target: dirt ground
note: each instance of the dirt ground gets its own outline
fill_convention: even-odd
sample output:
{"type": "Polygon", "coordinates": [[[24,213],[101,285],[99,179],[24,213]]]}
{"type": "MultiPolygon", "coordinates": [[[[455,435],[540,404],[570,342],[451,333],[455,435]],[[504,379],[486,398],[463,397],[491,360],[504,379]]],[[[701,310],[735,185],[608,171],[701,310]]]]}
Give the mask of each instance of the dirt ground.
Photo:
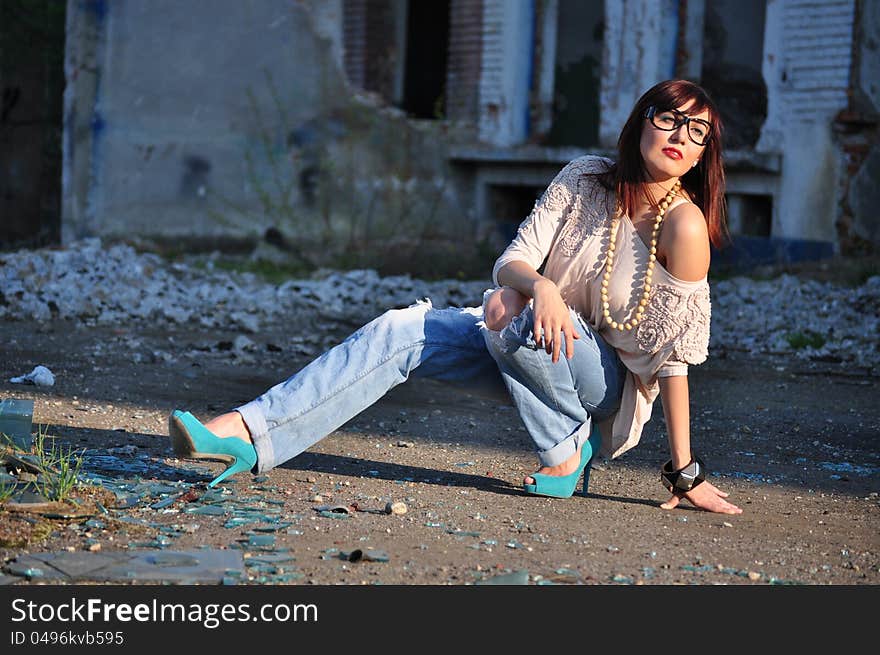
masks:
{"type": "MultiPolygon", "coordinates": [[[[511,404],[431,381],[412,379],[305,453],[259,478],[239,473],[229,488],[272,501],[291,526],[276,533],[275,548],[289,548],[295,560],[293,584],[468,584],[525,569],[529,583],[598,584],[877,584],[880,580],[880,472],[878,380],[859,369],[830,362],[758,358],[741,353],[715,351],[706,364],[691,369],[693,447],[707,461],[714,482],[745,510],[741,516],[711,515],[686,505],[669,512],[658,507],[666,498],[657,470],[669,455],[659,401],[640,445],[615,461],[599,461],[591,474],[590,495],[561,500],[524,496],[519,485],[536,464],[530,442],[511,404]],[[391,500],[407,504],[405,515],[360,510],[345,519],[323,516],[314,508],[323,504],[357,504],[361,510],[381,510],[391,500]],[[348,561],[334,554],[356,550],[384,550],[388,561],[348,561]]],[[[256,351],[237,358],[229,348],[238,333],[181,329],[86,327],[62,323],[0,322],[0,398],[34,399],[34,421],[62,443],[97,451],[135,445],[131,458],[156,465],[143,479],[204,481],[222,465],[175,459],[168,444],[167,414],[184,407],[203,419],[256,396],[306,363],[282,328],[250,336],[256,351]],[[40,364],[48,366],[58,378],[54,387],[23,386],[8,381],[40,364]]],[[[226,517],[182,514],[181,503],[160,510],[143,503],[131,509],[110,509],[110,517],[134,516],[149,528],[106,519],[104,528],[83,529],[84,518],[52,521],[39,531],[19,513],[0,510],[0,533],[20,535],[19,545],[0,547],[0,565],[22,554],[70,549],[114,551],[156,536],[156,525],[185,525],[168,549],[239,546],[249,526],[226,528],[226,517]]],[[[320,346],[337,342],[356,326],[339,324],[320,346]]]]}

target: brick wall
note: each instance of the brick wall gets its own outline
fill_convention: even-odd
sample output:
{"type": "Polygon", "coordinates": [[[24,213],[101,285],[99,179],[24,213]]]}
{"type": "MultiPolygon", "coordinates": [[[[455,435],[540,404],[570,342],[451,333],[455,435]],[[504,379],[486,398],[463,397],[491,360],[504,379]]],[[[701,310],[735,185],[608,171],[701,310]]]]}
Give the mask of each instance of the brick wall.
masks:
{"type": "Polygon", "coordinates": [[[343,40],[345,52],[344,57],[345,70],[349,81],[353,86],[378,93],[389,103],[394,102],[396,74],[400,59],[405,56],[403,45],[397,43],[395,7],[392,0],[344,0],[343,9],[343,40]]]}

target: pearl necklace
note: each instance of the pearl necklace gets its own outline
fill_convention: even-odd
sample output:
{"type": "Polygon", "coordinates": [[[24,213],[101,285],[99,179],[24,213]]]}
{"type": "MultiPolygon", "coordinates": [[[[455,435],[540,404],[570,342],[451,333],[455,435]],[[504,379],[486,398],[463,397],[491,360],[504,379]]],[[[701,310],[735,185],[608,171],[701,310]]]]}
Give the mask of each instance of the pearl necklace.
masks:
{"type": "Polygon", "coordinates": [[[611,317],[608,295],[608,288],[613,268],[613,258],[616,247],[617,233],[622,213],[620,203],[618,202],[611,224],[609,244],[605,259],[605,270],[601,286],[601,298],[604,318],[611,328],[621,331],[634,329],[642,319],[649,301],[653,271],[656,259],[658,233],[666,211],[681,187],[681,181],[677,179],[674,185],[659,204],[659,210],[655,218],[649,252],[649,259],[645,276],[642,296],[636,308],[635,315],[624,321],[618,322],[611,317]]]}

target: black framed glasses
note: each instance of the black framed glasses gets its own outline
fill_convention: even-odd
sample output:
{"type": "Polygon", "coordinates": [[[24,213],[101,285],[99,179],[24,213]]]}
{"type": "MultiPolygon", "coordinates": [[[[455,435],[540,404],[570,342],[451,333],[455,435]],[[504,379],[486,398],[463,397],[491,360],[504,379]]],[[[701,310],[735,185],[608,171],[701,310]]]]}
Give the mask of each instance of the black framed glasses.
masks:
{"type": "Polygon", "coordinates": [[[685,125],[689,139],[694,143],[701,146],[706,146],[711,135],[712,124],[704,120],[688,116],[681,112],[673,109],[667,110],[659,110],[652,105],[646,112],[646,117],[652,124],[656,128],[663,131],[673,131],[685,125]]]}

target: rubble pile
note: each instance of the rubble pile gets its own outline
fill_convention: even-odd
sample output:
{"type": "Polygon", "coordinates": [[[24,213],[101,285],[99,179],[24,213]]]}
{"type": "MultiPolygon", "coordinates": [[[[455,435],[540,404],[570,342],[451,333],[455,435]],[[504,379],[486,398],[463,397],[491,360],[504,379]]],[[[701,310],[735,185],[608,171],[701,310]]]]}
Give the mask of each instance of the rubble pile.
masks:
{"type": "Polygon", "coordinates": [[[169,263],[154,254],[137,253],[131,246],[119,244],[104,248],[99,239],[88,239],[61,250],[24,251],[0,255],[0,319],[27,320],[73,319],[90,324],[115,325],[142,321],[171,324],[190,324],[206,328],[231,328],[253,333],[270,322],[304,312],[326,318],[367,321],[389,308],[406,307],[427,296],[437,307],[478,305],[489,282],[446,280],[429,282],[405,276],[380,277],[374,270],[333,271],[317,275],[312,279],[289,280],[279,285],[268,284],[255,274],[213,270],[210,260],[205,268],[183,263],[169,263]]]}
{"type": "MultiPolygon", "coordinates": [[[[154,324],[189,324],[204,328],[230,328],[252,333],[279,320],[304,314],[362,323],[390,308],[407,306],[428,297],[436,307],[478,305],[490,280],[474,281],[443,280],[430,282],[405,276],[380,277],[374,270],[332,271],[274,285],[253,274],[216,270],[209,263],[198,266],[188,263],[169,263],[157,255],[136,252],[132,247],[120,244],[104,247],[99,239],[88,239],[64,248],[0,254],[0,319],[38,321],[57,319],[76,320],[88,325],[116,325],[149,321],[154,324]]],[[[877,372],[880,367],[880,276],[873,276],[857,289],[786,275],[762,281],[739,277],[713,283],[710,352],[727,349],[853,364],[877,372]]]]}
{"type": "Polygon", "coordinates": [[[787,354],[803,359],[848,363],[880,373],[880,275],[872,276],[860,287],[850,288],[784,274],[774,279],[758,281],[742,276],[712,284],[712,314],[710,348],[728,348],[755,353],[787,354]]]}

